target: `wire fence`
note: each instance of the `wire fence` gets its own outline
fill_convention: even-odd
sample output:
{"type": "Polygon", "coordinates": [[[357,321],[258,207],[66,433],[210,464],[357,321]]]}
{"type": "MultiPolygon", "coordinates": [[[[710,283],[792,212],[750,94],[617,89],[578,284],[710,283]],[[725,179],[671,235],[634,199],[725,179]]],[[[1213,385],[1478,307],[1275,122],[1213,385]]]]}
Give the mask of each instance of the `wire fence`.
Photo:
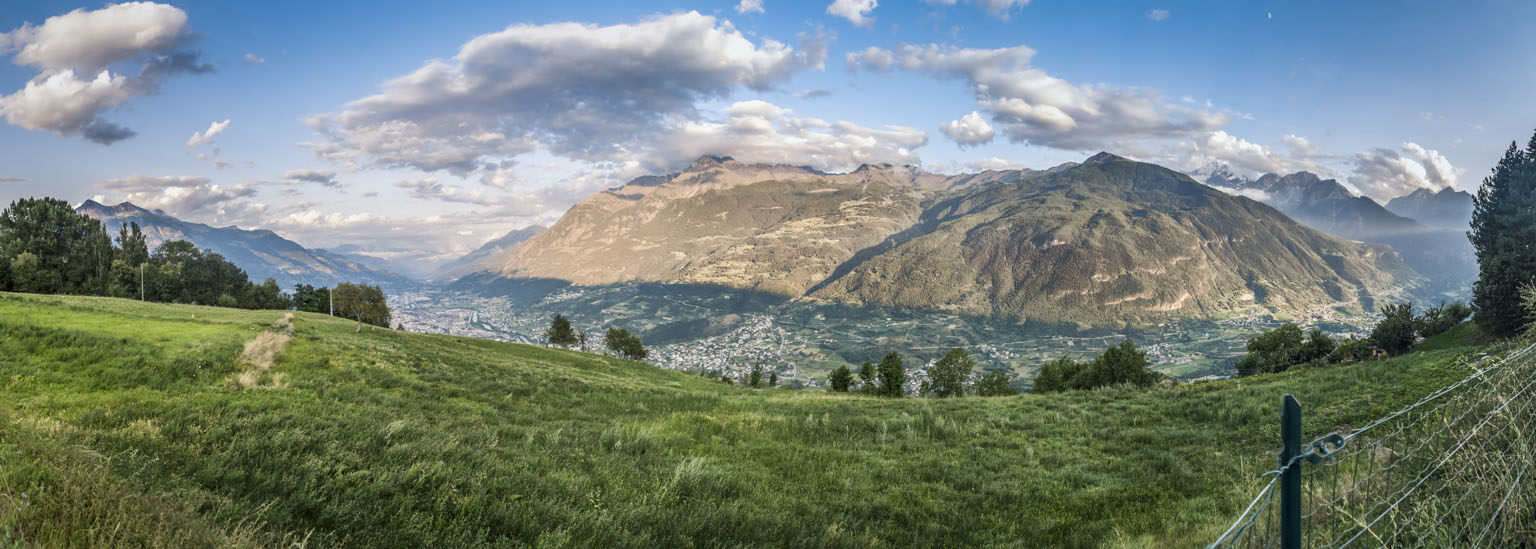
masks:
{"type": "Polygon", "coordinates": [[[1300,446],[1300,406],[1287,394],[1288,405],[1294,405],[1294,433],[1277,469],[1265,474],[1269,480],[1235,522],[1210,547],[1416,547],[1420,546],[1509,547],[1536,545],[1536,413],[1536,344],[1509,353],[1502,359],[1477,362],[1469,375],[1401,409],[1351,431],[1330,434],[1300,446]]]}

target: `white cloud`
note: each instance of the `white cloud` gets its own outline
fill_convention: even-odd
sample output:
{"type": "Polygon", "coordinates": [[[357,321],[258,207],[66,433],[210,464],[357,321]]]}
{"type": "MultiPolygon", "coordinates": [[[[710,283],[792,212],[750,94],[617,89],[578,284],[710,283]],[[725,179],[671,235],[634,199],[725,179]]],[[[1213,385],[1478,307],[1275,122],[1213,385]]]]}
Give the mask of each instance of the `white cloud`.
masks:
{"type": "Polygon", "coordinates": [[[826,8],[826,13],[846,19],[855,26],[866,26],[873,23],[873,18],[867,17],[878,5],[877,0],[836,0],[826,8]]]}
{"type": "Polygon", "coordinates": [[[668,134],[658,140],[656,158],[671,166],[707,154],[729,156],[748,162],[766,162],[805,165],[828,171],[846,170],[863,163],[917,164],[921,160],[913,150],[927,143],[927,133],[914,128],[888,125],[881,129],[863,127],[846,121],[831,123],[815,118],[791,117],[791,111],[760,100],[736,102],[725,110],[726,118],[715,121],[691,121],[675,125],[668,134]]]}
{"type": "Polygon", "coordinates": [[[1267,203],[1272,199],[1272,195],[1265,190],[1254,188],[1249,188],[1237,189],[1218,186],[1214,188],[1235,196],[1243,196],[1260,202],[1267,203]]]}
{"type": "Polygon", "coordinates": [[[111,204],[126,201],[150,210],[162,210],[171,216],[183,219],[193,219],[216,224],[236,224],[248,226],[259,224],[267,206],[247,200],[258,192],[253,184],[244,183],[230,186],[215,185],[209,178],[193,176],[135,176],[98,181],[93,184],[101,193],[93,198],[99,202],[111,204]]]}
{"type": "Polygon", "coordinates": [[[995,134],[993,127],[975,111],[959,119],[940,125],[941,131],[961,146],[977,145],[986,143],[991,141],[995,134]]]}
{"type": "Polygon", "coordinates": [[[223,132],[230,124],[230,118],[220,122],[216,121],[211,123],[207,131],[197,132],[185,143],[187,148],[195,148],[210,143],[215,136],[223,132]]]}
{"type": "Polygon", "coordinates": [[[1321,147],[1312,143],[1306,138],[1292,134],[1287,134],[1282,137],[1282,141],[1290,148],[1292,156],[1299,158],[1311,158],[1321,156],[1321,147]]]}
{"type": "Polygon", "coordinates": [[[1146,17],[1151,20],[1160,22],[1166,20],[1172,13],[1166,9],[1153,9],[1146,12],[1146,17]]]}
{"type": "MultiPolygon", "coordinates": [[[[1305,159],[1278,153],[1268,146],[1253,143],[1221,131],[1215,131],[1195,139],[1175,144],[1171,161],[1179,168],[1187,171],[1199,169],[1214,164],[1228,166],[1243,176],[1250,177],[1266,173],[1287,174],[1302,170],[1322,171],[1322,167],[1305,159]]],[[[1304,138],[1288,135],[1286,141],[1295,150],[1298,145],[1308,148],[1312,147],[1304,138]]]]}
{"type": "Polygon", "coordinates": [[[1456,186],[1459,176],[1464,170],[1456,168],[1440,153],[1411,142],[1405,142],[1396,150],[1378,148],[1356,154],[1352,161],[1353,173],[1348,177],[1351,184],[1365,193],[1383,201],[1407,194],[1417,189],[1439,190],[1448,186],[1456,186]]]}
{"type": "Polygon", "coordinates": [[[284,174],[283,179],[291,184],[314,183],[324,186],[334,188],[340,187],[340,182],[336,180],[334,171],[326,170],[314,170],[305,169],[301,170],[290,170],[284,174]]]}
{"type": "Polygon", "coordinates": [[[769,38],[754,44],[729,22],[693,12],[647,18],[638,23],[603,26],[575,23],[514,26],[470,39],[452,59],[430,61],[416,71],[387,82],[380,93],[351,102],[342,112],[313,117],[308,123],[322,135],[318,142],[300,144],[329,160],[385,167],[412,167],[429,172],[443,170],[462,176],[478,171],[493,181],[514,157],[538,150],[587,161],[608,161],[632,157],[636,148],[682,121],[699,119],[698,102],[725,97],[740,88],[768,91],[798,71],[823,67],[828,38],[820,34],[802,34],[799,49],[769,38]]]}
{"type": "Polygon", "coordinates": [[[44,130],[61,135],[80,135],[96,143],[108,144],[135,135],[132,130],[101,119],[102,112],[120,106],[133,97],[154,94],[164,79],[174,74],[212,72],[211,65],[197,63],[197,53],[176,50],[195,39],[185,31],[187,15],[177,7],[149,2],[129,2],[91,11],[80,9],[46,19],[42,25],[29,24],[0,35],[0,53],[14,52],[13,62],[39,70],[22,89],[0,98],[0,114],[7,123],[31,130],[44,130]],[[113,73],[112,67],[125,61],[139,64],[139,74],[113,73]]]}
{"type": "Polygon", "coordinates": [[[765,13],[762,0],[741,0],[737,5],[735,9],[738,14],[757,13],[765,13]]]}
{"type": "Polygon", "coordinates": [[[253,53],[246,53],[243,58],[242,62],[247,65],[252,65],[263,64],[267,61],[265,59],[253,53]]]}
{"type": "Polygon", "coordinates": [[[845,55],[845,63],[850,71],[856,70],[860,67],[881,72],[889,72],[895,64],[895,55],[890,51],[871,46],[858,52],[851,52],[845,55]]]}
{"type": "Polygon", "coordinates": [[[0,183],[6,183],[25,182],[28,180],[24,178],[5,176],[0,178],[0,183]]]}
{"type": "Polygon", "coordinates": [[[924,73],[940,79],[959,79],[965,81],[977,98],[977,105],[991,117],[991,122],[1012,141],[1070,150],[1121,148],[1126,140],[1187,137],[1207,133],[1230,122],[1230,115],[1217,111],[1166,103],[1158,91],[1142,88],[1121,88],[1094,84],[1074,85],[1029,65],[1035,51],[1024,45],[997,49],[964,49],[946,45],[903,45],[890,52],[873,48],[848,57],[849,66],[867,64],[872,69],[885,70],[883,52],[891,54],[892,66],[904,71],[924,73]]]}
{"type": "Polygon", "coordinates": [[[971,161],[965,164],[966,168],[972,171],[1001,170],[1012,170],[1025,168],[1023,165],[1012,161],[996,157],[989,157],[971,161]]]}

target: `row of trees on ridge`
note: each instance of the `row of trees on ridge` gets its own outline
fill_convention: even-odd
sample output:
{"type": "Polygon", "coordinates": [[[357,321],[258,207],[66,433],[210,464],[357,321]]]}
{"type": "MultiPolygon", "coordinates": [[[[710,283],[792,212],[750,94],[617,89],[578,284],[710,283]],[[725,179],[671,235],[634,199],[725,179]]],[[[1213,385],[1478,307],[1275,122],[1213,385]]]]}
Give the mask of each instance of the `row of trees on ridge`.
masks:
{"type": "Polygon", "coordinates": [[[362,323],[388,327],[391,315],[380,287],[342,282],[333,290],[300,284],[290,297],[271,277],[259,284],[252,283],[245,272],[222,256],[183,240],[166,241],[151,251],[146,233],[135,223],[123,224],[114,240],[100,221],[75,212],[65,201],[52,198],[19,199],[0,212],[0,291],[52,294],[91,295],[141,299],[147,301],[255,309],[292,309],[329,314],[333,305],[336,313],[362,323]]]}

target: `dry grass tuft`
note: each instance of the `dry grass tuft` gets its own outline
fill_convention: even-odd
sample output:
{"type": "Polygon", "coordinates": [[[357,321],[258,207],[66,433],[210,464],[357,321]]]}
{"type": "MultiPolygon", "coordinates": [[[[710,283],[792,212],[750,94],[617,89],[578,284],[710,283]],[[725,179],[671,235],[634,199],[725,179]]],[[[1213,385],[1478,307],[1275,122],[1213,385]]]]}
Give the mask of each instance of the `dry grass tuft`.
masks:
{"type": "Polygon", "coordinates": [[[268,331],[264,331],[245,343],[241,356],[241,362],[249,367],[259,370],[267,370],[271,368],[277,357],[284,349],[290,337],[285,334],[268,331]]]}
{"type": "Polygon", "coordinates": [[[282,317],[272,323],[273,328],[284,329],[284,332],[264,331],[245,343],[239,361],[247,369],[234,377],[234,381],[240,386],[246,388],[278,388],[283,386],[281,373],[272,375],[269,384],[262,385],[264,374],[272,368],[277,358],[284,350],[292,335],[293,327],[292,323],[293,313],[285,313],[282,317]]]}

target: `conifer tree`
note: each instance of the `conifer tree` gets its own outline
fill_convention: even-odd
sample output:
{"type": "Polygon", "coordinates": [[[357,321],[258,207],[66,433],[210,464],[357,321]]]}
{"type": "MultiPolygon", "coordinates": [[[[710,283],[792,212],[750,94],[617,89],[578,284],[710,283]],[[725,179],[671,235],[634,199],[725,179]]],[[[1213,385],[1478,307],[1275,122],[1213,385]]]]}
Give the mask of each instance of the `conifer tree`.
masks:
{"type": "Polygon", "coordinates": [[[878,367],[879,386],[876,393],[882,396],[899,398],[905,396],[904,384],[906,380],[906,375],[901,356],[893,352],[885,356],[878,367]]]}
{"type": "Polygon", "coordinates": [[[568,347],[578,343],[580,339],[567,318],[562,315],[556,314],[545,334],[547,339],[550,344],[568,347]]]}
{"type": "Polygon", "coordinates": [[[851,381],[853,376],[851,371],[846,365],[842,365],[830,372],[829,379],[829,384],[832,391],[837,392],[848,392],[851,381]]]}
{"type": "Polygon", "coordinates": [[[1468,236],[1475,250],[1479,265],[1479,277],[1473,288],[1473,306],[1478,324],[1491,335],[1508,336],[1516,334],[1528,321],[1525,312],[1520,308],[1519,288],[1536,280],[1536,249],[1529,244],[1536,241],[1536,134],[1526,148],[1523,152],[1513,142],[1488,177],[1484,179],[1474,199],[1474,211],[1468,236]]]}

